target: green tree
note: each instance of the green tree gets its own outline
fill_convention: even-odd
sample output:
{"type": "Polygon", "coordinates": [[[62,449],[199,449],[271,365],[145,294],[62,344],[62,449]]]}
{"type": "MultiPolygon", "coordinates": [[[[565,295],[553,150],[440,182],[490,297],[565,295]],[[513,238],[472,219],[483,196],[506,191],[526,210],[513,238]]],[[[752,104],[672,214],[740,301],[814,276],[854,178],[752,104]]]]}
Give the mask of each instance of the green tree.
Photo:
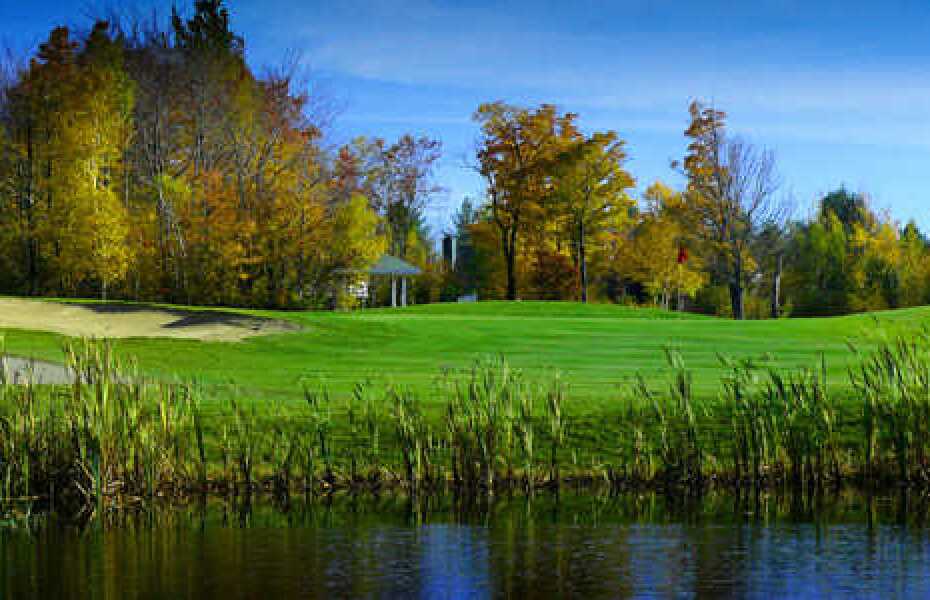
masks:
{"type": "Polygon", "coordinates": [[[573,240],[574,259],[579,271],[579,289],[582,302],[587,302],[589,281],[588,270],[588,249],[589,239],[607,226],[625,227],[635,203],[627,192],[635,185],[633,177],[623,168],[626,159],[625,144],[614,131],[601,133],[596,133],[587,138],[574,143],[561,156],[555,172],[555,197],[567,215],[570,226],[570,236],[573,240]]]}

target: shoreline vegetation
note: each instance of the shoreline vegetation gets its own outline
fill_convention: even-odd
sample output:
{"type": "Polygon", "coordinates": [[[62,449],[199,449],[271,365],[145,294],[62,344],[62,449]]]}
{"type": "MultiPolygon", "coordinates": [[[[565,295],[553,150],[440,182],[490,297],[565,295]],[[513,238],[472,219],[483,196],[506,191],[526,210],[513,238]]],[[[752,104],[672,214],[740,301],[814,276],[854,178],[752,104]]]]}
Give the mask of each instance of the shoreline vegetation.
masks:
{"type": "Polygon", "coordinates": [[[121,528],[127,525],[153,528],[221,526],[273,528],[394,523],[399,525],[448,523],[481,525],[510,520],[529,522],[543,518],[550,521],[565,519],[576,525],[597,525],[607,523],[636,523],[663,524],[680,522],[739,523],[892,523],[921,529],[930,525],[930,499],[924,494],[905,488],[877,492],[846,488],[815,493],[788,489],[710,489],[699,495],[671,495],[653,490],[630,490],[615,492],[603,488],[595,493],[588,489],[545,489],[531,494],[521,490],[508,490],[498,495],[441,493],[414,495],[396,487],[381,494],[358,494],[348,490],[316,495],[199,495],[127,505],[124,510],[62,512],[51,513],[12,509],[0,514],[0,535],[20,530],[34,534],[49,528],[72,527],[82,530],[121,528]]]}
{"type": "Polygon", "coordinates": [[[875,489],[928,486],[930,476],[930,334],[924,328],[862,352],[850,346],[856,357],[845,386],[827,385],[825,361],[808,369],[778,369],[764,360],[719,358],[724,368],[717,394],[695,394],[689,369],[675,348],[667,348],[665,376],[638,380],[618,393],[619,411],[608,424],[605,416],[568,414],[573,394],[558,373],[532,380],[510,366],[504,357],[484,357],[465,368],[443,370],[436,381],[440,410],[426,410],[417,391],[367,380],[358,382],[346,401],[335,400],[324,379],[302,381],[303,403],[255,402],[227,389],[221,398],[209,398],[218,391],[190,382],[155,381],[142,376],[132,361],[117,359],[109,341],[82,340],[65,345],[66,364],[74,375],[70,386],[16,384],[5,378],[0,383],[0,501],[32,500],[55,507],[132,505],[153,498],[180,499],[199,494],[228,494],[403,490],[418,494],[446,491],[485,494],[513,490],[592,486],[614,490],[648,489],[670,494],[694,493],[711,488],[764,488],[827,489],[850,485],[875,489]]]}

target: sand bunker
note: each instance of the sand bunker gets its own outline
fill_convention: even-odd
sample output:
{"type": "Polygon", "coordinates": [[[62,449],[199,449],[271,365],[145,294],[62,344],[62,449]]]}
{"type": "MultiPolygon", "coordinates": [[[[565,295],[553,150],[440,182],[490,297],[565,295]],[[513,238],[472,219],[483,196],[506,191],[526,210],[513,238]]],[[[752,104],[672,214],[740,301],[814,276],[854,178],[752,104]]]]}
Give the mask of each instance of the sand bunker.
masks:
{"type": "Polygon", "coordinates": [[[135,337],[158,337],[212,341],[238,341],[250,337],[298,330],[299,326],[285,321],[260,318],[220,311],[189,311],[142,305],[110,304],[73,304],[13,298],[0,298],[0,328],[9,328],[48,331],[78,337],[118,338],[135,337]]]}
{"type": "Polygon", "coordinates": [[[0,359],[0,366],[5,370],[5,379],[8,383],[17,384],[24,384],[28,382],[35,384],[68,384],[74,381],[73,372],[65,366],[49,362],[10,356],[0,359]]]}

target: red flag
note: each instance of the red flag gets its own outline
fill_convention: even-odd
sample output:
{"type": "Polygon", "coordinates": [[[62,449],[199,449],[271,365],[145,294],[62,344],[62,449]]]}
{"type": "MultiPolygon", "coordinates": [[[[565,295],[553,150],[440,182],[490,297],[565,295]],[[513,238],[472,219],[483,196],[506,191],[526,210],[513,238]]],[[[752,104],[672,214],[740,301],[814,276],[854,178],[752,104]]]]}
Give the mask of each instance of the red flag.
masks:
{"type": "Polygon", "coordinates": [[[677,260],[677,264],[684,264],[688,259],[688,253],[686,248],[680,245],[677,260]]]}

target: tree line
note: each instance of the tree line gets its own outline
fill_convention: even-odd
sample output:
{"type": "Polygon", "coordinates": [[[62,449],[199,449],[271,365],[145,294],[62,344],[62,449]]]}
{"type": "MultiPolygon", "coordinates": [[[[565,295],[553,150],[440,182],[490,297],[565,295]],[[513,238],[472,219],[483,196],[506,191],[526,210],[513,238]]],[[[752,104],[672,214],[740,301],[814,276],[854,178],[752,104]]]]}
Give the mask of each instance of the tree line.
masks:
{"type": "Polygon", "coordinates": [[[292,60],[258,75],[246,62],[244,40],[230,29],[230,15],[222,0],[197,0],[189,17],[174,10],[168,23],[100,19],[84,34],[58,26],[29,60],[8,69],[0,109],[0,289],[8,293],[102,297],[267,307],[323,306],[342,301],[339,282],[364,269],[386,251],[420,260],[430,246],[421,211],[434,190],[433,172],[441,148],[436,140],[405,135],[392,142],[362,138],[340,148],[328,148],[323,133],[326,118],[292,60]]]}
{"type": "MultiPolygon", "coordinates": [[[[583,131],[578,115],[548,104],[532,107],[497,102],[481,105],[473,115],[479,137],[469,166],[485,181],[483,197],[465,202],[451,226],[457,249],[454,265],[439,253],[424,214],[442,191],[435,176],[443,152],[439,140],[408,134],[391,141],[368,136],[336,147],[326,140],[327,111],[293,59],[258,73],[246,60],[244,39],[231,28],[229,11],[222,0],[197,0],[187,15],[173,9],[169,21],[98,20],[85,32],[56,27],[28,60],[7,64],[0,99],[0,292],[41,296],[78,296],[278,308],[351,306],[361,301],[349,291],[379,257],[388,252],[422,268],[411,292],[415,303],[449,300],[474,292],[479,298],[544,299],[646,303],[744,318],[831,314],[923,304],[930,298],[928,241],[912,221],[903,227],[869,205],[866,196],[840,189],[823,197],[815,214],[798,220],[784,191],[773,153],[729,133],[724,112],[697,102],[691,104],[682,158],[671,165],[685,183],[680,190],[656,181],[639,194],[627,164],[627,143],[614,131],[583,131]]],[[[388,291],[382,282],[368,302],[383,302],[388,291]]]]}
{"type": "Polygon", "coordinates": [[[656,304],[670,309],[691,310],[737,318],[775,318],[788,315],[828,315],[920,305],[930,302],[930,243],[912,220],[902,227],[888,215],[872,208],[866,195],[839,188],[820,199],[813,215],[798,219],[792,198],[785,190],[772,152],[728,132],[725,112],[695,101],[690,105],[684,156],[669,166],[683,177],[683,189],[677,190],[657,180],[636,199],[633,176],[625,169],[625,142],[613,131],[585,134],[577,127],[577,116],[550,105],[520,107],[497,103],[481,106],[473,117],[481,129],[475,165],[486,181],[487,199],[481,202],[467,201],[455,219],[454,233],[460,249],[451,289],[476,291],[480,297],[586,300],[656,304]]]}

